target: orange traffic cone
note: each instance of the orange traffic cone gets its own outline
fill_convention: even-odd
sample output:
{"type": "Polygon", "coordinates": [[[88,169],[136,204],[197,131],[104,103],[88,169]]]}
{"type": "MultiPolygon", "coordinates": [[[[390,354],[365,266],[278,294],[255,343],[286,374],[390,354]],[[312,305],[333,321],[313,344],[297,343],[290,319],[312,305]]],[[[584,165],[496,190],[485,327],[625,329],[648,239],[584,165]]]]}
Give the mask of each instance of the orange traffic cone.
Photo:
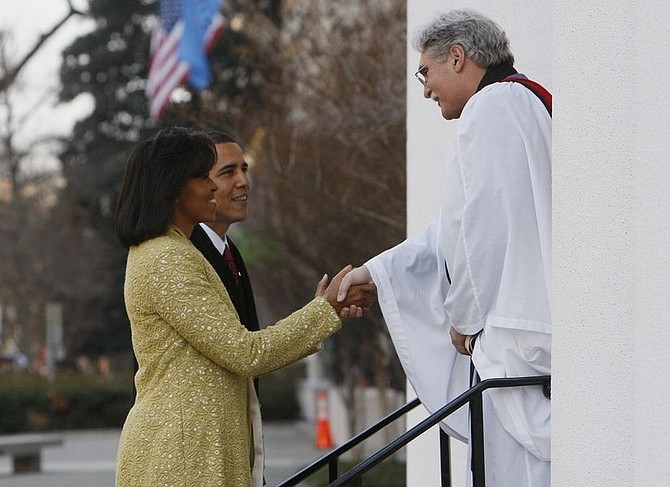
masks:
{"type": "Polygon", "coordinates": [[[323,390],[317,392],[317,414],[316,437],[316,447],[320,449],[328,449],[334,446],[331,435],[330,426],[328,415],[328,399],[327,392],[323,390]]]}

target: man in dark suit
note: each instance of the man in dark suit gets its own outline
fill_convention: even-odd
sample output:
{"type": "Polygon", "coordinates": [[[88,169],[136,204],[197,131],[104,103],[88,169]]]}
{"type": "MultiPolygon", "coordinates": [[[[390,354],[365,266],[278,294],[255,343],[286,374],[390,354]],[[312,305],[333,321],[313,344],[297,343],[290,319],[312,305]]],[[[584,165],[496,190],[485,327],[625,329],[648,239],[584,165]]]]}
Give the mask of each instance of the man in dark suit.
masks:
{"type": "Polygon", "coordinates": [[[250,189],[250,182],[247,174],[248,168],[242,149],[233,138],[223,132],[208,132],[215,145],[218,159],[210,172],[210,177],[217,185],[216,198],[218,203],[215,222],[196,226],[191,236],[191,240],[213,267],[225,286],[242,323],[248,330],[259,331],[259,324],[250,280],[243,260],[237,248],[227,234],[230,225],[236,222],[243,221],[248,217],[247,203],[250,189]]]}

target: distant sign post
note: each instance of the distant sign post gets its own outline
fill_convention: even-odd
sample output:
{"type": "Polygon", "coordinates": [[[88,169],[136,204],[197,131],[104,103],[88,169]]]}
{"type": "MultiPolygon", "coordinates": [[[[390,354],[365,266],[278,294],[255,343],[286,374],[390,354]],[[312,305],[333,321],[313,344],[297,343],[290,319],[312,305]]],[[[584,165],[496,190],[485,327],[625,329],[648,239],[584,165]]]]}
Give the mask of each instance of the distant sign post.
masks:
{"type": "Polygon", "coordinates": [[[55,367],[56,363],[64,358],[63,331],[62,303],[53,302],[47,304],[46,309],[46,371],[48,377],[53,378],[55,373],[55,367]]]}

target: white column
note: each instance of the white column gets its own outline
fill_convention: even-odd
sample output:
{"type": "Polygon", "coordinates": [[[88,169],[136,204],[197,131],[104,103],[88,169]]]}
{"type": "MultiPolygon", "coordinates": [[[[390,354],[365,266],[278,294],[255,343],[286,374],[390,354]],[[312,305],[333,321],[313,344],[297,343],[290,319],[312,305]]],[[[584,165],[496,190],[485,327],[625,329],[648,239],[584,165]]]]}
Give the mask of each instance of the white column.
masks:
{"type": "Polygon", "coordinates": [[[670,149],[670,107],[664,89],[670,73],[670,3],[659,0],[642,2],[554,1],[554,161],[553,172],[554,207],[553,374],[553,487],[641,486],[666,485],[670,476],[670,456],[666,442],[670,434],[670,391],[663,376],[670,367],[670,336],[668,298],[670,289],[670,167],[667,156],[670,149]]]}

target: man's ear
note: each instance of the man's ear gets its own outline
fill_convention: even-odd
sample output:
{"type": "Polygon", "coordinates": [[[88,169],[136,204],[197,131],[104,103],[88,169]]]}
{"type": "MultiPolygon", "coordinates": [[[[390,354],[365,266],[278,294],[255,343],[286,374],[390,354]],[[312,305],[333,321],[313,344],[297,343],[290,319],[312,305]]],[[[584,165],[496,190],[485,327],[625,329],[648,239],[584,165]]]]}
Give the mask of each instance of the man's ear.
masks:
{"type": "Polygon", "coordinates": [[[450,58],[448,62],[450,63],[452,68],[457,72],[461,72],[465,64],[466,56],[463,47],[457,44],[453,46],[449,49],[450,58]]]}

